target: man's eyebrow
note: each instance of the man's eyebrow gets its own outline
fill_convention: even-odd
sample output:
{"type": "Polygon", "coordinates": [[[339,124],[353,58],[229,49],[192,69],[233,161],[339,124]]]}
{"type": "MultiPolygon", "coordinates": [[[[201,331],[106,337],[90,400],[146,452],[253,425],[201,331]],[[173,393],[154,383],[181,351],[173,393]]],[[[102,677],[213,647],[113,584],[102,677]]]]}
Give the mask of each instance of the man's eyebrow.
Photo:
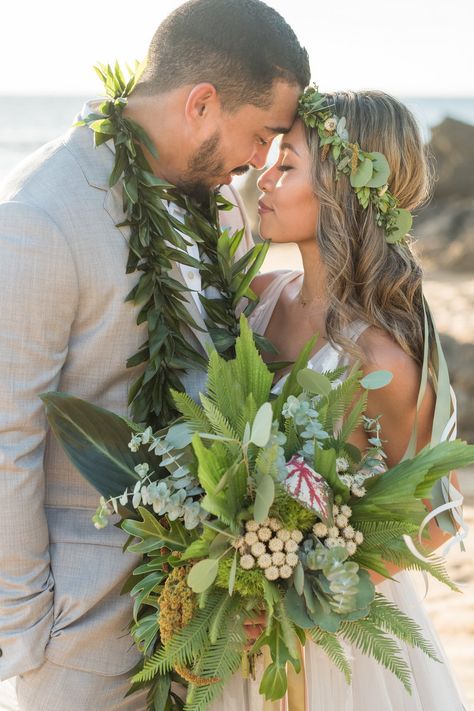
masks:
{"type": "Polygon", "coordinates": [[[290,127],[275,127],[265,126],[264,128],[273,133],[277,134],[284,134],[288,133],[291,129],[291,125],[290,127]]]}
{"type": "Polygon", "coordinates": [[[290,150],[296,154],[299,158],[299,156],[300,155],[293,145],[287,142],[281,142],[279,148],[281,150],[290,150]]]}

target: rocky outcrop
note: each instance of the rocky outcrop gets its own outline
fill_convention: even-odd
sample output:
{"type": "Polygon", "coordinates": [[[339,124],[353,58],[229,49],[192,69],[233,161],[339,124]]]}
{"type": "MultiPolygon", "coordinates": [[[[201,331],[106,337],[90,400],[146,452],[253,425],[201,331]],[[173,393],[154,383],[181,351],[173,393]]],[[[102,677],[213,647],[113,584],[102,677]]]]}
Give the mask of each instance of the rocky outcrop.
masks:
{"type": "Polygon", "coordinates": [[[472,443],[474,442],[474,410],[473,406],[474,398],[474,343],[461,343],[446,334],[442,334],[441,339],[449,370],[452,386],[456,394],[458,409],[458,436],[472,443]]]}
{"type": "Polygon", "coordinates": [[[415,222],[415,233],[419,240],[420,252],[424,262],[429,266],[457,271],[474,271],[474,126],[448,118],[432,130],[432,137],[428,148],[434,160],[436,177],[432,201],[428,206],[421,210],[415,222]]]}

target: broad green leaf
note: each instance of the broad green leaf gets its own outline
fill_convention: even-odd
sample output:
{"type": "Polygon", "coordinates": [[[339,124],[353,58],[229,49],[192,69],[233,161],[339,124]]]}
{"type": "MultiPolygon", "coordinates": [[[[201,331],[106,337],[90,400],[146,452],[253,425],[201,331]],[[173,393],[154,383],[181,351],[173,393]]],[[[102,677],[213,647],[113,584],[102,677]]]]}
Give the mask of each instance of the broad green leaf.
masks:
{"type": "Polygon", "coordinates": [[[139,478],[133,468],[138,464],[146,462],[156,469],[158,462],[156,456],[148,452],[146,447],[142,447],[138,452],[133,453],[128,446],[132,433],[131,428],[123,418],[111,412],[66,393],[52,392],[40,396],[45,404],[47,419],[53,431],[72,463],[89,482],[106,498],[120,495],[127,488],[133,487],[139,478]]]}
{"type": "Polygon", "coordinates": [[[294,570],[294,574],[293,578],[294,586],[296,591],[300,596],[303,594],[304,586],[304,570],[301,561],[298,562],[294,570]]]}
{"type": "Polygon", "coordinates": [[[270,475],[263,475],[258,482],[255,496],[254,511],[254,518],[258,523],[262,523],[267,516],[271,507],[272,506],[275,494],[275,488],[274,481],[270,475]]]}
{"type": "Polygon", "coordinates": [[[303,368],[297,375],[297,383],[307,392],[314,394],[328,396],[332,389],[330,380],[324,375],[316,371],[309,368],[303,368]]]}
{"type": "Polygon", "coordinates": [[[252,443],[259,447],[265,447],[269,440],[271,432],[273,411],[272,413],[272,407],[270,403],[266,402],[258,410],[253,423],[250,439],[252,443]]]}
{"type": "Polygon", "coordinates": [[[127,519],[121,522],[121,527],[131,536],[144,539],[156,539],[162,546],[166,546],[172,549],[177,549],[182,550],[186,549],[195,535],[193,532],[186,530],[181,522],[177,520],[168,522],[169,528],[162,526],[154,514],[143,507],[137,507],[142,520],[131,519],[127,519]]]}
{"type": "Polygon", "coordinates": [[[379,389],[386,386],[391,382],[393,378],[393,374],[389,371],[383,370],[377,370],[379,371],[374,371],[363,377],[360,381],[361,386],[368,390],[372,390],[379,389]]]}
{"type": "Polygon", "coordinates": [[[208,589],[214,582],[216,578],[218,570],[218,565],[219,561],[216,559],[205,559],[195,564],[191,569],[187,577],[187,583],[195,593],[200,593],[208,589]]]}
{"type": "Polygon", "coordinates": [[[201,538],[199,538],[191,543],[186,549],[179,560],[186,560],[194,558],[200,558],[209,555],[209,543],[201,538]]]}
{"type": "Polygon", "coordinates": [[[410,212],[401,208],[397,209],[396,229],[388,236],[386,236],[386,241],[391,244],[396,243],[404,238],[411,228],[413,222],[413,218],[410,212]]]}
{"type": "Polygon", "coordinates": [[[350,179],[351,187],[358,188],[366,186],[371,179],[373,174],[373,164],[370,158],[364,158],[355,172],[351,172],[350,179]]]}
{"type": "Polygon", "coordinates": [[[387,159],[382,153],[376,152],[372,152],[368,154],[373,160],[373,175],[369,182],[366,183],[366,187],[373,188],[380,188],[386,185],[387,182],[390,175],[390,168],[387,159]]]}

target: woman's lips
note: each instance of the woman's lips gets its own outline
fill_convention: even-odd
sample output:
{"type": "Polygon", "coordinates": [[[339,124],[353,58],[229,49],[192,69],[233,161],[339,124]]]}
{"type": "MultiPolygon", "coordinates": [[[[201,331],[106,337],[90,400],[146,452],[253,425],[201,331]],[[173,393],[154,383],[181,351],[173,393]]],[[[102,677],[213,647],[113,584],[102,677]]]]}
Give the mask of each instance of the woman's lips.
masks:
{"type": "Polygon", "coordinates": [[[258,201],[258,213],[260,214],[264,214],[274,211],[266,205],[263,201],[258,201]]]}

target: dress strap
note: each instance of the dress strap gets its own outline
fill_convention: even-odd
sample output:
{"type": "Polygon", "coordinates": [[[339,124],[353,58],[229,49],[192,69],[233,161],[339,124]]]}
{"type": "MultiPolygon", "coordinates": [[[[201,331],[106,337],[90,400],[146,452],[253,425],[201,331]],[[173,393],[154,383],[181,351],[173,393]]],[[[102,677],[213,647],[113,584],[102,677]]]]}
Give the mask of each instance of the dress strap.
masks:
{"type": "Polygon", "coordinates": [[[301,276],[302,272],[291,270],[283,270],[278,272],[261,294],[258,305],[256,306],[249,319],[249,323],[253,331],[258,333],[264,335],[272,316],[273,312],[284,289],[287,285],[301,276]]]}

